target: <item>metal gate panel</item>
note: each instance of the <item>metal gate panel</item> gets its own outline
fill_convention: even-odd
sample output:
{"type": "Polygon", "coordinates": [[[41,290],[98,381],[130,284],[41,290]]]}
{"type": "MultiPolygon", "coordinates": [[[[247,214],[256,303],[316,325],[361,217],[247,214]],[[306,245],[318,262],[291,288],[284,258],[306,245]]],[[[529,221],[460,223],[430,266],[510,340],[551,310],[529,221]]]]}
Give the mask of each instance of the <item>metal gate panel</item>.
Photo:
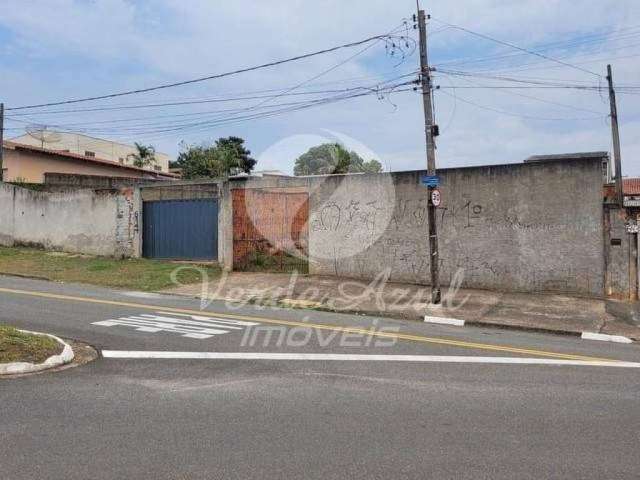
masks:
{"type": "Polygon", "coordinates": [[[143,256],[149,258],[195,260],[217,260],[218,232],[218,204],[216,199],[194,199],[192,200],[168,200],[144,202],[143,207],[143,256]]]}
{"type": "Polygon", "coordinates": [[[233,217],[233,248],[234,270],[252,270],[261,269],[282,271],[287,270],[308,271],[308,193],[286,191],[282,189],[237,189],[232,191],[233,217]]]}

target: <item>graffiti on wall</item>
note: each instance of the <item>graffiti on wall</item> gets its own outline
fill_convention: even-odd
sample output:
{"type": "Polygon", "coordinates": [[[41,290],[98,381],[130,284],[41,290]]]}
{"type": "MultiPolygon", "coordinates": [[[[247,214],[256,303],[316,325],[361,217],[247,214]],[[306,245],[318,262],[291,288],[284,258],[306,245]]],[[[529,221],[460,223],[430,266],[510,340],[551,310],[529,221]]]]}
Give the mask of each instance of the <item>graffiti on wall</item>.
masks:
{"type": "MultiPolygon", "coordinates": [[[[549,265],[539,264],[532,260],[536,256],[519,250],[522,242],[535,242],[550,236],[559,237],[569,231],[587,233],[596,231],[598,225],[591,220],[568,217],[540,218],[507,205],[488,204],[470,194],[463,194],[442,204],[437,211],[440,251],[440,266],[443,283],[447,283],[460,268],[465,274],[464,285],[482,287],[504,286],[514,290],[579,292],[592,290],[596,268],[554,268],[551,272],[549,265]]],[[[427,196],[413,194],[410,198],[402,195],[390,208],[382,199],[364,201],[356,196],[347,196],[320,204],[310,215],[310,228],[313,239],[312,257],[319,262],[319,271],[336,275],[371,278],[384,269],[390,269],[392,280],[427,283],[429,276],[429,259],[427,237],[427,196]],[[342,251],[355,246],[363,247],[347,256],[342,251]]]]}

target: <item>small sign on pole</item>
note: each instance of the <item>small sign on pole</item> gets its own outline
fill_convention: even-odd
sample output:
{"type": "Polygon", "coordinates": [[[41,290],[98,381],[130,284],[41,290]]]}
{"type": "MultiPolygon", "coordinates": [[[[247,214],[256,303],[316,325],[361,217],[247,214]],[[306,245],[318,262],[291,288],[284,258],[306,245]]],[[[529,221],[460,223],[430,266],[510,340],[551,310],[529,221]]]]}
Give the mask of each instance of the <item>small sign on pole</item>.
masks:
{"type": "Polygon", "coordinates": [[[441,202],[441,194],[439,190],[434,188],[431,192],[431,200],[432,204],[436,207],[440,206],[441,202]]]}
{"type": "Polygon", "coordinates": [[[421,184],[428,187],[438,187],[440,183],[440,177],[436,175],[422,175],[420,179],[421,184]]]}

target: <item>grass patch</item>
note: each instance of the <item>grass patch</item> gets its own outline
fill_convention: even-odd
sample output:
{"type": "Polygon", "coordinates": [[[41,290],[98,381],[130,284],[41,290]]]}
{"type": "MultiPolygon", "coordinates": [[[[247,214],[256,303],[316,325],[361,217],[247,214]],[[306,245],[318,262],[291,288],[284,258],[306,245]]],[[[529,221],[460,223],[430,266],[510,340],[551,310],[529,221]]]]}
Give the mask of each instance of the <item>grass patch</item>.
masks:
{"type": "Polygon", "coordinates": [[[85,283],[102,286],[145,291],[155,291],[174,286],[170,275],[176,268],[183,267],[177,274],[178,281],[182,284],[196,283],[202,280],[200,272],[196,268],[205,269],[210,280],[221,274],[218,265],[193,265],[193,269],[187,265],[174,262],[144,259],[119,259],[53,252],[21,247],[0,247],[0,273],[39,277],[54,281],[85,283]]]}
{"type": "Polygon", "coordinates": [[[299,258],[287,253],[281,252],[271,255],[261,251],[256,250],[245,257],[234,265],[234,269],[238,271],[263,272],[266,273],[277,273],[292,272],[296,271],[301,274],[308,274],[308,262],[303,259],[299,258]]]}
{"type": "Polygon", "coordinates": [[[63,346],[54,339],[47,336],[36,335],[24,333],[12,327],[0,325],[0,363],[24,362],[41,363],[51,356],[62,353],[63,346]]]}

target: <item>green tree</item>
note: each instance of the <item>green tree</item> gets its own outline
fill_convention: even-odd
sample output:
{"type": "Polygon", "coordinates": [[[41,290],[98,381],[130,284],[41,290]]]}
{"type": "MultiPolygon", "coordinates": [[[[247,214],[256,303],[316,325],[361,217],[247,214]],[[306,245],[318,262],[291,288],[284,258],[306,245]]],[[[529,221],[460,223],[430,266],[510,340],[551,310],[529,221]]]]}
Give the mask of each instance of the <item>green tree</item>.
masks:
{"type": "Polygon", "coordinates": [[[338,143],[326,143],[309,149],[308,151],[296,159],[294,169],[294,175],[298,176],[305,175],[313,175],[336,174],[365,172],[368,173],[377,173],[382,171],[382,166],[379,161],[373,159],[367,162],[359,155],[354,151],[350,151],[338,143]]]}
{"type": "Polygon", "coordinates": [[[241,172],[250,173],[255,166],[256,160],[250,157],[251,151],[244,147],[244,139],[233,136],[221,138],[216,141],[216,148],[222,152],[229,161],[229,167],[230,171],[235,170],[237,174],[241,172]]]}
{"type": "Polygon", "coordinates": [[[132,161],[133,165],[139,168],[143,168],[156,163],[156,159],[155,155],[156,153],[155,148],[151,145],[145,145],[135,142],[136,152],[129,155],[129,157],[132,161]]]}
{"type": "Polygon", "coordinates": [[[193,145],[183,146],[184,150],[179,155],[176,161],[172,163],[172,167],[181,168],[183,178],[187,179],[206,178],[223,178],[241,173],[250,173],[255,166],[256,160],[250,157],[251,152],[244,147],[244,140],[238,137],[231,136],[218,139],[214,145],[193,145]]]}
{"type": "Polygon", "coordinates": [[[370,161],[362,163],[362,171],[366,173],[379,173],[383,171],[383,167],[381,163],[377,160],[375,159],[371,159],[370,161]]]}

